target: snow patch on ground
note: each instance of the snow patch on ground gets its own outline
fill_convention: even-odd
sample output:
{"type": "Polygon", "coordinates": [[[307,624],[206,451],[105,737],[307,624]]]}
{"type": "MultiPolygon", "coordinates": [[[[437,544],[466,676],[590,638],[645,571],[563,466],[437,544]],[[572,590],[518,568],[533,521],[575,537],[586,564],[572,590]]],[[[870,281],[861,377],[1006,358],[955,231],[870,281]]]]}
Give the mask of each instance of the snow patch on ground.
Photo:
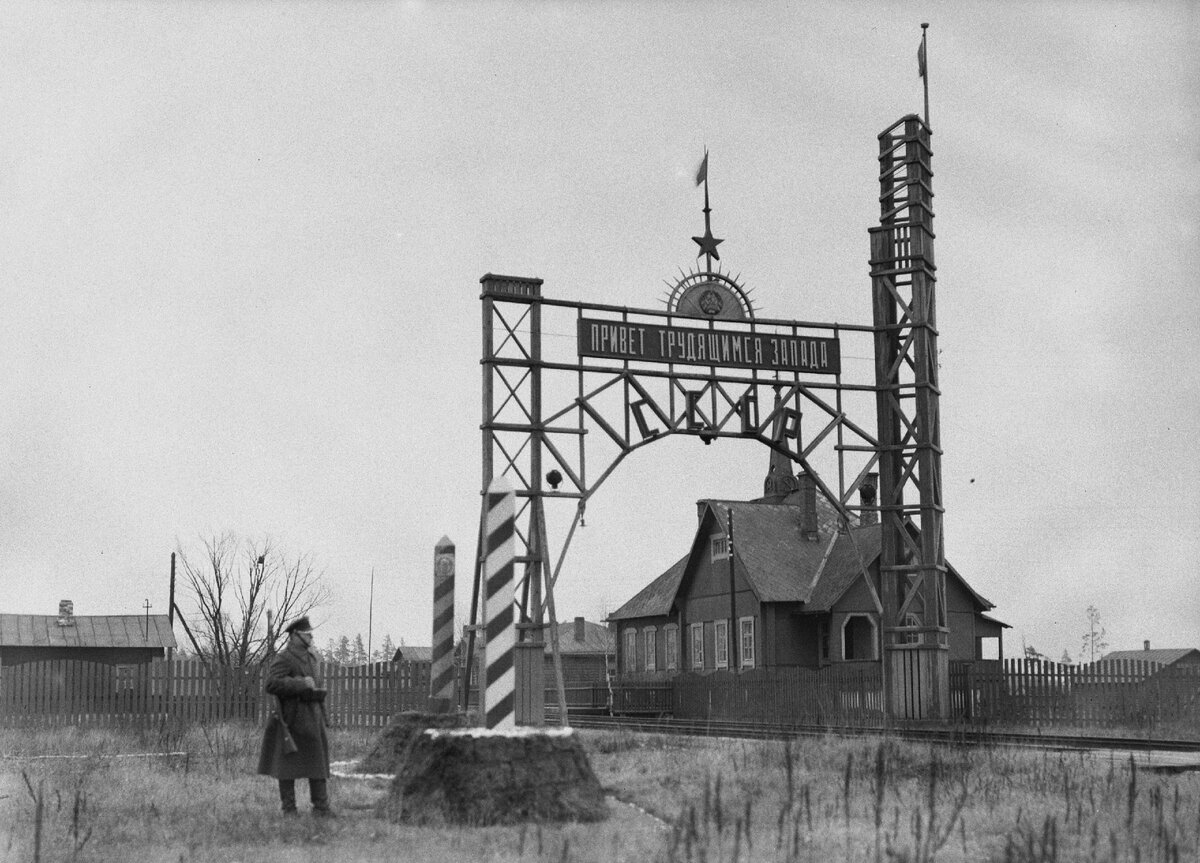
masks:
{"type": "Polygon", "coordinates": [[[574,728],[554,728],[516,727],[509,729],[493,729],[477,728],[455,729],[427,729],[421,732],[434,738],[441,737],[461,737],[484,738],[495,737],[504,738],[551,737],[568,737],[574,735],[574,728]]]}
{"type": "Polygon", "coordinates": [[[362,780],[379,779],[392,780],[393,774],[373,774],[353,772],[359,761],[339,761],[330,763],[330,773],[332,776],[344,779],[355,779],[362,780]]]}

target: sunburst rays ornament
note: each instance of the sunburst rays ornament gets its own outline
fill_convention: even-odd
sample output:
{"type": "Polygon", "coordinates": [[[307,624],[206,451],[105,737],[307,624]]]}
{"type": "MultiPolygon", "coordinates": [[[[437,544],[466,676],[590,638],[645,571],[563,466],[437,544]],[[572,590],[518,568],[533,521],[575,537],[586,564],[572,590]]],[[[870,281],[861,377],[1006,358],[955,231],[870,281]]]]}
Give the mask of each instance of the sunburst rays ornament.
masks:
{"type": "Polygon", "coordinates": [[[748,292],[740,284],[740,276],[734,277],[722,271],[719,264],[714,268],[713,261],[721,261],[717,248],[724,240],[713,235],[711,228],[711,208],[709,204],[708,155],[707,148],[696,175],[696,186],[704,185],[705,235],[691,238],[699,247],[697,258],[704,258],[703,269],[698,265],[688,273],[681,270],[679,279],[667,282],[668,290],[666,303],[669,313],[729,320],[745,320],[754,318],[754,308],[748,292]]]}

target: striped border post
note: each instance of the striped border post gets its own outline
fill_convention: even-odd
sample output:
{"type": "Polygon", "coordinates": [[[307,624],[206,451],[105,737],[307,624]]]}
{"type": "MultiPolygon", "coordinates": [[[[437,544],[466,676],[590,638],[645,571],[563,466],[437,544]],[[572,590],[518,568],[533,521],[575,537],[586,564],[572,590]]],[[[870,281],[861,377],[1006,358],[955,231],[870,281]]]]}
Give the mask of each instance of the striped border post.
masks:
{"type": "Polygon", "coordinates": [[[434,557],[433,614],[433,631],[430,694],[436,709],[448,709],[453,700],[454,680],[453,648],[454,626],[455,545],[446,535],[435,546],[434,557]]]}
{"type": "Polygon", "coordinates": [[[514,704],[515,673],[513,656],[515,637],[513,605],[514,600],[515,546],[515,494],[510,483],[502,476],[494,479],[487,490],[486,522],[485,597],[484,607],[485,633],[484,657],[485,673],[481,703],[487,729],[510,729],[515,727],[514,704]]]}

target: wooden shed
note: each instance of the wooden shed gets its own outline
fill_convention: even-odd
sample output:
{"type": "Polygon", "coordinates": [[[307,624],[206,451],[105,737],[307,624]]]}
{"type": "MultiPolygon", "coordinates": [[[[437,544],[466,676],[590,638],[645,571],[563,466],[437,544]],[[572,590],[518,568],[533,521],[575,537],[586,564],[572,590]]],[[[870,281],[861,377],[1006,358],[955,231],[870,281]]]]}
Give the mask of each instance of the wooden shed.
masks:
{"type": "MultiPolygon", "coordinates": [[[[560,654],[562,660],[564,683],[568,688],[606,683],[609,673],[614,670],[615,656],[615,641],[612,632],[604,625],[587,621],[578,615],[573,621],[561,622],[557,626],[560,654]]],[[[548,688],[554,686],[554,675],[551,638],[548,630],[544,636],[545,678],[548,688]]]]}
{"type": "Polygon", "coordinates": [[[69,659],[117,665],[138,665],[165,657],[167,649],[177,647],[168,615],[101,615],[75,616],[72,602],[63,600],[58,615],[15,614],[0,614],[0,665],[8,666],[37,661],[69,659]]]}
{"type": "Polygon", "coordinates": [[[1146,640],[1142,650],[1129,650],[1113,651],[1104,655],[1100,661],[1104,663],[1127,661],[1146,663],[1154,663],[1165,667],[1200,666],[1200,649],[1192,648],[1151,648],[1150,641],[1146,640]]]}

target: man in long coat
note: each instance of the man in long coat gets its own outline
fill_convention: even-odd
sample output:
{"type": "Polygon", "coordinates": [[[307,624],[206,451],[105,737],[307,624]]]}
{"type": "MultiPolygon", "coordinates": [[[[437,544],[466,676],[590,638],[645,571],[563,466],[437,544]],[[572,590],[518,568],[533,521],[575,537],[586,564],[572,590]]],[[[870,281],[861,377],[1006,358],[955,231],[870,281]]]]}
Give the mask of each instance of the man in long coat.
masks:
{"type": "Polygon", "coordinates": [[[329,749],[323,701],[325,693],[316,677],[318,653],[312,648],[313,632],[307,617],[301,617],[287,626],[288,641],[285,649],[275,656],[270,665],[265,685],[267,694],[278,697],[277,716],[269,721],[264,735],[258,767],[259,774],[272,776],[278,780],[282,809],[285,814],[296,814],[295,779],[308,779],[313,813],[319,816],[333,816],[328,797],[329,749]]]}

